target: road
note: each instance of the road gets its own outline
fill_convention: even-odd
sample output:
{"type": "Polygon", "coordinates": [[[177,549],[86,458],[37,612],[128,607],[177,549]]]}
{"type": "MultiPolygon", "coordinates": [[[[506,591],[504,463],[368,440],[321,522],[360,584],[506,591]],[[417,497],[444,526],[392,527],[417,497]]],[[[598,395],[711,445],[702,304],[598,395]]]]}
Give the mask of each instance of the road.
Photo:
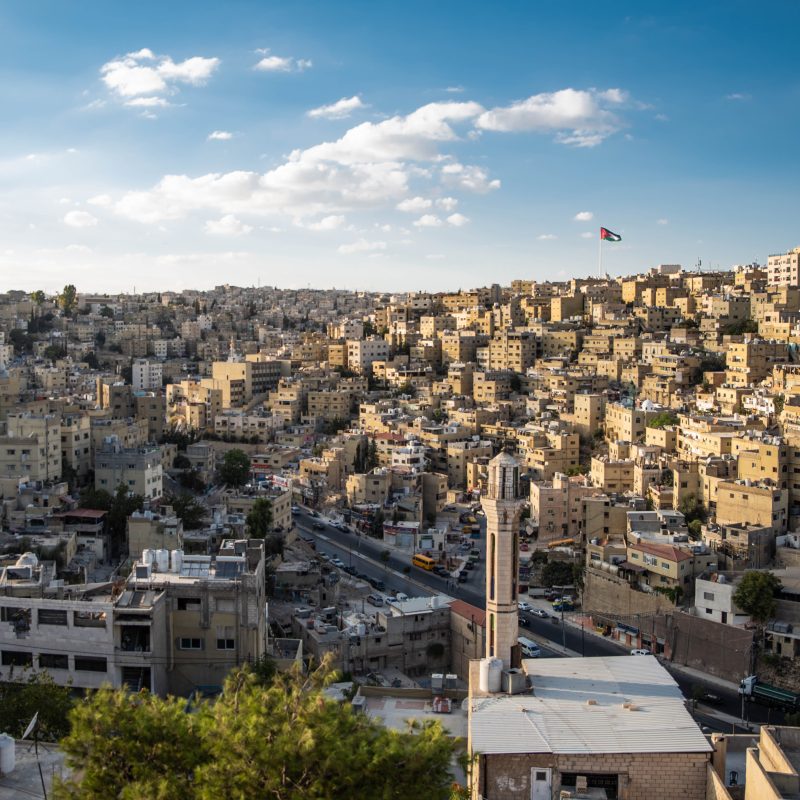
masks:
{"type": "MultiPolygon", "coordinates": [[[[293,519],[302,536],[315,538],[318,552],[340,557],[345,564],[351,564],[362,574],[385,581],[387,592],[393,590],[403,592],[411,596],[429,596],[440,593],[449,595],[481,608],[485,608],[485,588],[482,580],[475,581],[472,575],[467,584],[460,584],[412,566],[410,556],[391,551],[385,567],[382,554],[388,550],[380,541],[366,536],[342,532],[325,523],[322,518],[315,519],[303,511],[293,519]],[[324,530],[313,530],[312,525],[315,521],[324,524],[324,530]]],[[[593,632],[561,621],[557,616],[545,619],[523,612],[520,616],[521,626],[537,638],[589,657],[625,655],[629,650],[612,640],[599,637],[593,632]]],[[[691,700],[697,687],[720,698],[720,702],[697,716],[711,730],[722,730],[730,732],[731,724],[722,725],[713,715],[715,711],[740,719],[742,710],[741,699],[738,694],[712,682],[689,676],[667,662],[661,662],[680,686],[685,697],[691,700]]],[[[780,724],[784,717],[781,712],[754,704],[745,704],[745,715],[750,722],[780,724]]],[[[543,644],[543,655],[556,656],[561,654],[543,644]]]]}

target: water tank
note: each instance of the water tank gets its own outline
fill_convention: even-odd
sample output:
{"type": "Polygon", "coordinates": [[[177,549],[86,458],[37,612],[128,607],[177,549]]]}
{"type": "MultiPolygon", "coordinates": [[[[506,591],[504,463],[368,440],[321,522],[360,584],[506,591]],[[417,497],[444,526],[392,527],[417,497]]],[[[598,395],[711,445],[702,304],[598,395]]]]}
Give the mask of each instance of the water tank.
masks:
{"type": "Polygon", "coordinates": [[[0,735],[0,774],[7,775],[13,772],[15,767],[15,740],[10,736],[4,733],[0,735]]]}
{"type": "Polygon", "coordinates": [[[169,551],[166,549],[158,549],[155,554],[157,567],[158,571],[162,573],[168,572],[169,568],[169,551]]]}
{"type": "Polygon", "coordinates": [[[29,566],[35,568],[38,564],[38,558],[34,553],[30,552],[26,552],[19,557],[17,561],[15,566],[20,567],[29,566]]]}
{"type": "Polygon", "coordinates": [[[479,665],[479,688],[481,692],[488,693],[489,689],[489,665],[490,659],[485,658],[480,660],[479,665]]]}
{"type": "Polygon", "coordinates": [[[172,571],[177,574],[180,574],[182,568],[183,560],[183,551],[179,549],[171,551],[171,561],[172,571]]]}
{"type": "Polygon", "coordinates": [[[142,552],[142,563],[147,566],[152,566],[154,559],[154,554],[153,550],[149,549],[144,549],[142,552]]]}
{"type": "Polygon", "coordinates": [[[501,691],[502,684],[503,664],[500,659],[489,659],[488,674],[488,691],[494,693],[501,691]]]}

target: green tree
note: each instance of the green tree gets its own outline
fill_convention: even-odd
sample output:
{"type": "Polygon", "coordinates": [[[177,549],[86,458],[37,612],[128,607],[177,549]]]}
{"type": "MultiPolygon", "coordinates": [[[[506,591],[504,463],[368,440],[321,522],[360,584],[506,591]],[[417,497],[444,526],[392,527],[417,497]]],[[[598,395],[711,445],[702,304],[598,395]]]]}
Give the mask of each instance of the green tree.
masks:
{"type": "Polygon", "coordinates": [[[43,352],[43,356],[47,359],[54,361],[66,357],[67,353],[66,349],[62,346],[53,344],[46,347],[43,352]]]}
{"type": "Polygon", "coordinates": [[[783,410],[785,403],[785,399],[783,395],[776,395],[773,400],[775,412],[776,415],[780,415],[783,410]]]}
{"type": "Polygon", "coordinates": [[[574,575],[572,566],[569,562],[554,561],[546,564],[543,568],[541,574],[542,585],[546,587],[561,586],[571,585],[574,580],[574,575]]]}
{"type": "Polygon", "coordinates": [[[69,284],[64,286],[63,291],[58,296],[58,305],[68,316],[75,309],[77,301],[77,291],[75,285],[69,284]]]}
{"type": "Polygon", "coordinates": [[[57,741],[69,731],[68,715],[73,703],[71,687],[57,685],[47,671],[30,672],[24,671],[14,674],[13,669],[8,681],[0,682],[0,729],[17,738],[21,737],[32,718],[38,712],[38,721],[39,737],[48,741],[57,741]]]}
{"type": "Polygon", "coordinates": [[[669,411],[665,411],[657,414],[648,420],[647,427],[656,429],[660,429],[668,426],[672,426],[678,424],[678,419],[677,415],[669,411]]]}
{"type": "Polygon", "coordinates": [[[79,499],[79,507],[98,510],[110,511],[114,499],[110,493],[103,489],[97,489],[93,486],[87,486],[81,491],[79,499]]]}
{"type": "Polygon", "coordinates": [[[41,290],[37,290],[31,293],[31,299],[37,306],[41,306],[45,302],[46,298],[45,293],[41,290]]]}
{"type": "Polygon", "coordinates": [[[251,463],[248,455],[240,449],[231,449],[225,454],[222,464],[219,469],[220,479],[227,485],[233,487],[241,487],[246,483],[250,474],[251,463]]]}
{"type": "Polygon", "coordinates": [[[377,444],[375,440],[371,439],[368,447],[366,465],[368,471],[378,466],[378,457],[377,444]]]}
{"type": "Polygon", "coordinates": [[[186,493],[167,495],[165,502],[172,507],[176,515],[182,522],[185,530],[196,530],[202,527],[206,514],[206,508],[191,495],[186,493]]]}
{"type": "Polygon", "coordinates": [[[208,710],[203,704],[196,713],[186,713],[186,700],[171,697],[166,699],[147,693],[136,694],[104,687],[76,706],[70,715],[71,727],[69,735],[60,741],[71,768],[78,770],[70,779],[55,786],[55,797],[67,800],[105,800],[112,798],[175,800],[197,797],[195,790],[196,770],[210,758],[203,732],[208,726],[208,710]]]}
{"type": "Polygon", "coordinates": [[[747,571],[740,581],[733,596],[734,604],[750,616],[759,626],[763,626],[770,619],[774,616],[776,607],[776,596],[782,587],[780,580],[770,571],[747,571]]]}
{"type": "Polygon", "coordinates": [[[246,525],[252,538],[265,538],[270,531],[273,516],[272,509],[272,504],[267,498],[257,498],[254,503],[246,518],[246,525]]]}
{"type": "Polygon", "coordinates": [[[175,800],[217,800],[224,797],[240,800],[326,800],[331,797],[352,800],[402,800],[420,797],[441,800],[450,797],[452,778],[449,767],[456,746],[437,722],[412,725],[407,731],[391,730],[365,715],[354,713],[349,705],[328,700],[321,691],[335,676],[326,662],[305,677],[300,671],[267,674],[245,670],[233,674],[226,680],[223,693],[213,705],[201,701],[191,714],[185,713],[185,701],[103,688],[78,705],[71,714],[72,730],[61,743],[74,774],[56,787],[56,799],[105,800],[112,798],[175,800]]]}
{"type": "Polygon", "coordinates": [[[701,501],[693,494],[689,494],[682,498],[679,504],[679,510],[684,516],[688,524],[695,520],[702,522],[706,522],[708,515],[707,510],[701,501]]]}
{"type": "Polygon", "coordinates": [[[100,310],[99,314],[106,318],[113,319],[115,315],[113,310],[107,305],[104,305],[100,310]]]}
{"type": "Polygon", "coordinates": [[[141,511],[144,506],[144,498],[139,495],[130,495],[126,484],[120,484],[117,488],[107,516],[107,520],[112,556],[118,555],[125,541],[127,528],[127,518],[136,511],[141,511]]]}

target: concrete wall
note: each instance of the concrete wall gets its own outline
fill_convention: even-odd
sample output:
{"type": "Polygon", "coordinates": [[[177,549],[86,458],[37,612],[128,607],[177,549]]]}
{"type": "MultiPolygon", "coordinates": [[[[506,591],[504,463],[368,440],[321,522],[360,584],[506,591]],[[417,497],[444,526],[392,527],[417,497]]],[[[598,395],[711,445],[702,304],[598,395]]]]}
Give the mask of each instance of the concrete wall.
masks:
{"type": "Polygon", "coordinates": [[[632,589],[627,581],[619,576],[589,567],[586,568],[583,605],[586,612],[590,614],[596,613],[611,614],[621,617],[637,614],[643,614],[672,610],[674,607],[669,599],[661,594],[644,592],[632,589]]]}

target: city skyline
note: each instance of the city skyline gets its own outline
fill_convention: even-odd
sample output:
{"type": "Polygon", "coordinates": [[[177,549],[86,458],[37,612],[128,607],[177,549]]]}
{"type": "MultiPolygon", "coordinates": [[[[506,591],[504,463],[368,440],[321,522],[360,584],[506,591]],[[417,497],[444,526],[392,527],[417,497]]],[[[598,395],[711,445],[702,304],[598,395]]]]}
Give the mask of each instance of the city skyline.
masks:
{"type": "Polygon", "coordinates": [[[621,233],[622,241],[608,248],[602,265],[612,274],[633,274],[661,262],[714,267],[759,260],[797,245],[793,123],[799,86],[791,70],[791,33],[799,13],[783,4],[760,5],[757,18],[750,3],[670,6],[669,12],[641,16],[633,5],[599,17],[589,4],[572,5],[569,11],[514,3],[495,8],[407,4],[402,15],[380,6],[237,2],[224,7],[139,4],[132,19],[94,3],[69,10],[54,2],[31,9],[13,2],[0,12],[7,45],[2,67],[6,122],[2,132],[0,289],[58,290],[69,281],[85,292],[201,288],[223,284],[382,290],[438,290],[526,278],[544,280],[596,274],[599,226],[621,233]]]}

